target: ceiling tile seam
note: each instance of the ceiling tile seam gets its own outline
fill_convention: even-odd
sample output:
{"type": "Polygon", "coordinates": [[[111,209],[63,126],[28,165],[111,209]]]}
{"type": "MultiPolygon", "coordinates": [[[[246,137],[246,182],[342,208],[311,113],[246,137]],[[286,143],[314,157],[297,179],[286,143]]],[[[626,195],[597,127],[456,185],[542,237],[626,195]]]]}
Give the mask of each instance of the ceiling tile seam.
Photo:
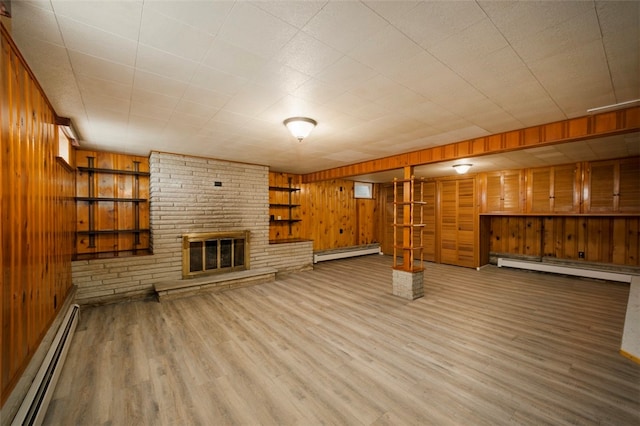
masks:
{"type": "MultiPolygon", "coordinates": [[[[462,75],[448,65],[426,48],[421,45],[404,31],[400,28],[392,23],[387,19],[365,3],[362,3],[369,9],[387,23],[394,28],[410,41],[417,47],[429,55],[471,87],[478,91],[482,96],[506,114],[508,115],[516,121],[521,123],[519,119],[514,116],[510,112],[506,110],[485,93],[469,81],[462,75]]],[[[511,46],[504,34],[498,29],[493,21],[489,17],[484,9],[478,4],[483,13],[500,34],[507,45],[511,46]]],[[[459,116],[456,112],[445,108],[433,100],[419,93],[417,93],[425,98],[425,99],[438,105],[449,113],[459,116]]],[[[414,92],[412,89],[399,82],[394,79],[392,80],[411,91],[414,92]]],[[[465,29],[477,24],[475,22],[468,25],[465,29]]]]}
{"type": "Polygon", "coordinates": [[[538,78],[529,65],[522,57],[515,47],[511,43],[509,39],[507,38],[499,27],[478,1],[476,0],[476,2],[480,8],[487,17],[496,30],[500,33],[507,43],[507,44],[522,63],[526,68],[531,75],[534,80],[538,83],[540,87],[557,108],[563,115],[565,120],[569,118],[563,108],[559,105],[551,94],[542,82],[538,78]]]}
{"type": "MultiPolygon", "coordinates": [[[[126,131],[128,135],[131,128],[131,119],[133,104],[134,104],[133,95],[134,90],[133,90],[136,79],[136,75],[138,74],[138,68],[137,64],[140,44],[140,37],[142,29],[142,24],[145,6],[144,0],[143,2],[139,19],[138,26],[138,32],[136,42],[136,49],[134,63],[133,65],[134,69],[132,82],[131,87],[129,103],[129,108],[127,114],[127,127],[126,131]]],[[[166,121],[165,126],[166,128],[166,121]]]]}
{"type": "MultiPolygon", "coordinates": [[[[204,61],[218,37],[219,33],[226,23],[233,10],[235,3],[227,12],[224,18],[222,25],[220,25],[215,34],[207,33],[212,35],[212,39],[206,50],[198,61],[191,61],[201,66],[205,66],[204,61]]],[[[193,72],[182,93],[173,107],[170,112],[169,119],[164,122],[163,130],[166,129],[170,121],[175,115],[177,107],[184,98],[186,93],[192,85],[197,69],[196,67],[193,72]]],[[[143,43],[140,43],[140,32],[142,28],[142,22],[145,4],[143,4],[138,34],[138,37],[136,49],[136,64],[134,64],[135,69],[134,80],[138,70],[137,65],[137,58],[138,48],[141,44],[145,46],[143,43]]],[[[223,105],[218,110],[215,114],[206,121],[205,125],[212,121],[215,116],[228,104],[233,97],[229,97],[223,105]]],[[[155,12],[195,29],[199,29],[181,21],[177,20],[170,16],[158,11],[155,12]]],[[[128,124],[129,126],[131,115],[131,109],[133,106],[133,90],[132,90],[130,106],[128,117],[128,124]]],[[[180,57],[169,52],[163,51],[167,54],[180,58],[180,57]]],[[[227,74],[229,73],[218,70],[215,71],[227,74]]],[[[157,49],[152,46],[148,46],[149,48],[157,49]]],[[[166,77],[159,74],[155,74],[159,76],[166,77]]],[[[187,60],[186,58],[182,58],[183,60],[187,60]]],[[[152,74],[156,73],[150,72],[152,74]]]]}
{"type": "Polygon", "coordinates": [[[82,109],[84,112],[87,122],[91,123],[87,109],[86,103],[81,90],[78,84],[78,76],[73,66],[65,38],[61,28],[60,23],[58,19],[58,15],[55,13],[55,9],[52,1],[50,0],[50,4],[53,12],[54,12],[54,17],[58,31],[62,40],[66,55],[67,60],[73,74],[74,78],[74,82],[78,93],[82,102],[82,109]]]}
{"type": "MultiPolygon", "coordinates": [[[[610,59],[607,54],[607,50],[604,44],[604,36],[602,30],[602,25],[600,20],[600,16],[598,12],[598,8],[594,6],[595,16],[598,24],[598,28],[600,35],[600,45],[602,49],[606,64],[609,77],[609,81],[611,86],[611,94],[612,92],[616,103],[621,102],[618,98],[615,89],[615,85],[613,79],[613,75],[611,70],[610,59]]],[[[590,107],[597,107],[597,105],[593,105],[590,107]]]]}

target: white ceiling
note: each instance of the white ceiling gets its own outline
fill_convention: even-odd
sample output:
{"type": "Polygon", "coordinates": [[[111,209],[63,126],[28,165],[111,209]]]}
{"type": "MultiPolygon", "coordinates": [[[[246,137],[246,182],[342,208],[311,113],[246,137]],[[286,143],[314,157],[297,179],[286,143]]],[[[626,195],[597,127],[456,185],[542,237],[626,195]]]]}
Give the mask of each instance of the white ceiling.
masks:
{"type": "MultiPolygon", "coordinates": [[[[59,115],[72,118],[84,148],[147,155],[151,149],[268,165],[279,172],[306,173],[505,131],[586,115],[586,109],[640,98],[640,2],[634,1],[443,1],[123,1],[12,1],[12,35],[59,115]],[[320,124],[301,144],[281,124],[285,118],[299,115],[312,117],[320,124]]],[[[571,159],[581,152],[603,158],[623,149],[638,154],[638,135],[606,141],[583,143],[561,155],[571,159]]],[[[554,160],[560,148],[538,148],[537,155],[517,153],[482,158],[499,168],[554,160]]]]}

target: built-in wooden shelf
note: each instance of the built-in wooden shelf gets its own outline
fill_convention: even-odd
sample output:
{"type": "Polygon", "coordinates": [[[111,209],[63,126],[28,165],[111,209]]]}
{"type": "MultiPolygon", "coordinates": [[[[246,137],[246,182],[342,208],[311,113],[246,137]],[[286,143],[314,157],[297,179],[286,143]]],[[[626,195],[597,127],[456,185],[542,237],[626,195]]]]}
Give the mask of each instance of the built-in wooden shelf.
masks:
{"type": "Polygon", "coordinates": [[[129,198],[107,197],[76,197],[76,201],[99,202],[145,202],[149,200],[142,198],[129,198]]]}
{"type": "Polygon", "coordinates": [[[84,167],[80,166],[76,169],[82,172],[91,172],[108,174],[129,175],[146,176],[150,176],[150,172],[137,171],[133,170],[119,170],[102,168],[88,167],[84,167]]]}
{"type": "Polygon", "coordinates": [[[139,233],[150,232],[150,229],[111,229],[109,230],[81,230],[77,231],[78,234],[87,235],[112,234],[118,234],[135,233],[139,233]]]}

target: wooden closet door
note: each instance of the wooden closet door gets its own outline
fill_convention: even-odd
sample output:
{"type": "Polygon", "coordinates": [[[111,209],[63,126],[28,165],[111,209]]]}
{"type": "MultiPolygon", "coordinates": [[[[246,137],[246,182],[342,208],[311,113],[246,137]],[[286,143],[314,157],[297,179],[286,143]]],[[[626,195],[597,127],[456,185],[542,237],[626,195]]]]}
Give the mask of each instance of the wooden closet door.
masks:
{"type": "Polygon", "coordinates": [[[446,181],[440,181],[439,185],[440,205],[440,262],[459,266],[476,267],[477,248],[476,239],[477,232],[475,202],[476,204],[475,182],[474,178],[446,181]]]}
{"type": "Polygon", "coordinates": [[[458,256],[458,186],[457,181],[441,181],[439,184],[440,206],[440,263],[457,265],[458,256]]]}
{"type": "Polygon", "coordinates": [[[425,224],[423,232],[423,252],[424,260],[432,262],[436,262],[436,183],[432,181],[433,182],[423,182],[424,193],[422,199],[426,204],[423,208],[423,215],[421,223],[425,224]]]}
{"type": "Polygon", "coordinates": [[[586,212],[591,213],[595,213],[614,212],[614,195],[616,191],[616,161],[603,161],[591,163],[588,168],[588,186],[586,192],[586,212]]]}

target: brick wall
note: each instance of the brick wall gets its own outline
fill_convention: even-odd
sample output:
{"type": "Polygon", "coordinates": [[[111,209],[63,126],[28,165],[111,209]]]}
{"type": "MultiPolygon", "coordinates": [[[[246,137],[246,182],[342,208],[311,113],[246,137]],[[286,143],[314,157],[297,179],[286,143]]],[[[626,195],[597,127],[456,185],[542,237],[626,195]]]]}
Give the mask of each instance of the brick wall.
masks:
{"type": "Polygon", "coordinates": [[[150,215],[153,255],[147,256],[89,260],[73,262],[73,283],[78,286],[77,301],[82,304],[104,303],[151,295],[154,283],[181,277],[182,265],[181,237],[184,233],[250,230],[250,264],[252,269],[268,266],[287,272],[312,267],[312,242],[272,245],[268,244],[269,226],[268,168],[264,166],[234,163],[211,159],[173,154],[153,152],[150,157],[150,215]]]}

